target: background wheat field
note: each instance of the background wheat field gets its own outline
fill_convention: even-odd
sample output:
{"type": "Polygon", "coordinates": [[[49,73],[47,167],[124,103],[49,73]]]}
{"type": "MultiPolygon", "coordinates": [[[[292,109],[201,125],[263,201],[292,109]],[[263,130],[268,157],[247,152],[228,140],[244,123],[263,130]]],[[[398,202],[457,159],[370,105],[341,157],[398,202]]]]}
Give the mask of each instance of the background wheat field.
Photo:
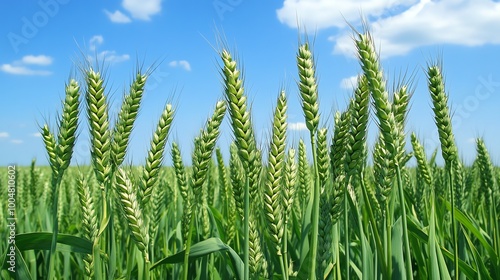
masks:
{"type": "Polygon", "coordinates": [[[428,96],[440,143],[440,149],[427,151],[416,133],[405,128],[415,82],[409,77],[388,81],[380,64],[379,55],[370,32],[353,30],[352,46],[358,57],[360,74],[345,110],[326,115],[320,113],[318,83],[313,44],[306,38],[299,41],[295,58],[299,96],[290,95],[282,88],[269,97],[274,107],[267,139],[257,139],[252,119],[252,103],[247,97],[240,62],[223,42],[218,50],[219,78],[223,85],[223,98],[206,109],[209,116],[191,143],[179,143],[171,134],[171,125],[177,121],[175,104],[166,103],[158,119],[142,166],[133,166],[126,161],[129,142],[133,134],[145,87],[154,68],[137,68],[116,114],[111,114],[106,78],[101,67],[90,62],[80,64],[79,73],[65,83],[65,95],[56,125],[40,123],[40,131],[50,166],[39,166],[34,159],[31,166],[0,170],[0,194],[15,193],[15,237],[7,231],[10,205],[0,199],[0,251],[3,258],[1,276],[8,279],[96,279],[500,279],[500,192],[498,184],[500,170],[494,166],[482,137],[475,140],[477,156],[471,165],[464,164],[455,142],[443,68],[440,59],[428,61],[425,71],[428,96]],[[308,136],[298,141],[288,139],[287,101],[293,97],[300,100],[308,136]],[[87,166],[70,165],[81,130],[88,131],[91,164],[87,166]],[[223,122],[230,123],[232,142],[229,146],[218,145],[223,122]],[[367,142],[370,119],[376,124],[375,144],[367,142]],[[183,149],[193,147],[187,162],[183,149]],[[168,156],[171,166],[163,164],[168,156]],[[414,157],[416,164],[409,164],[414,157]]]}

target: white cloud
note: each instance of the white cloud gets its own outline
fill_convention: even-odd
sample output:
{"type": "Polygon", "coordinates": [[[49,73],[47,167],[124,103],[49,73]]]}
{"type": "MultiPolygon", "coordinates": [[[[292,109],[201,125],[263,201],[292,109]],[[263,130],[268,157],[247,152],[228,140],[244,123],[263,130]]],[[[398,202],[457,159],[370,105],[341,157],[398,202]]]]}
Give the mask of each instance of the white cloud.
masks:
{"type": "Polygon", "coordinates": [[[413,4],[418,0],[389,0],[383,1],[361,0],[343,1],[321,0],[285,0],[282,8],[277,10],[277,15],[280,22],[284,23],[291,27],[296,28],[298,23],[300,27],[305,27],[309,33],[326,28],[333,27],[342,28],[347,26],[347,23],[359,22],[361,14],[372,17],[378,17],[388,12],[401,9],[413,4]]]}
{"type": "Polygon", "coordinates": [[[106,51],[99,52],[96,57],[90,56],[89,55],[89,60],[93,60],[96,59],[99,61],[103,61],[107,63],[117,63],[129,60],[130,56],[127,54],[117,54],[116,51],[110,51],[106,50],[106,51]]]}
{"type": "Polygon", "coordinates": [[[306,26],[308,32],[333,27],[338,27],[337,34],[331,36],[330,41],[334,42],[334,53],[355,56],[354,45],[352,38],[352,31],[347,27],[346,22],[359,26],[361,15],[368,19],[370,29],[377,47],[381,46],[380,53],[382,58],[397,55],[403,55],[419,47],[434,45],[451,44],[466,46],[478,46],[486,44],[500,44],[500,29],[495,27],[500,25],[500,2],[492,0],[451,0],[445,1],[417,0],[405,1],[400,0],[378,1],[357,0],[353,1],[307,0],[284,0],[283,7],[277,11],[278,19],[283,23],[296,28],[297,17],[301,26],[306,26]]]}
{"type": "Polygon", "coordinates": [[[177,61],[173,61],[169,62],[169,66],[174,67],[178,67],[182,68],[187,71],[191,71],[191,67],[189,62],[185,60],[181,60],[177,61]]]}
{"type": "Polygon", "coordinates": [[[52,64],[53,60],[53,58],[49,56],[43,55],[25,55],[21,60],[22,63],[25,64],[45,65],[49,65],[52,64]]]}
{"type": "Polygon", "coordinates": [[[43,55],[27,55],[18,60],[11,62],[13,63],[8,63],[0,65],[0,71],[10,74],[17,75],[43,76],[51,75],[52,73],[51,71],[39,69],[34,69],[28,66],[34,65],[37,66],[47,66],[53,63],[53,58],[49,56],[43,55]]]}
{"type": "Polygon", "coordinates": [[[89,41],[89,48],[91,51],[95,51],[98,46],[101,45],[104,41],[104,40],[102,35],[94,35],[89,41]]]}
{"type": "Polygon", "coordinates": [[[40,76],[45,76],[50,75],[53,73],[52,72],[45,70],[34,70],[22,65],[19,66],[11,64],[4,64],[0,66],[0,70],[6,73],[17,75],[21,75],[40,76]]]}
{"type": "Polygon", "coordinates": [[[104,43],[104,39],[102,35],[94,35],[89,41],[89,50],[95,53],[93,54],[95,55],[89,55],[88,58],[91,61],[95,60],[102,61],[109,63],[117,63],[129,60],[130,58],[131,57],[127,54],[117,54],[117,52],[113,50],[106,50],[96,53],[97,47],[103,44],[104,43]]]}
{"type": "Polygon", "coordinates": [[[161,0],[122,0],[122,7],[128,11],[132,16],[134,18],[142,20],[150,20],[150,17],[160,12],[161,10],[161,0]]]}
{"type": "Polygon", "coordinates": [[[302,122],[298,122],[294,123],[289,123],[288,126],[289,129],[292,130],[298,131],[307,130],[307,126],[306,123],[302,122]]]}
{"type": "Polygon", "coordinates": [[[8,132],[0,132],[0,138],[8,138],[10,135],[8,132]]]}
{"type": "Polygon", "coordinates": [[[34,132],[36,133],[32,133],[31,136],[34,137],[38,137],[36,138],[42,137],[42,134],[39,132],[34,132]]]}
{"type": "Polygon", "coordinates": [[[104,10],[104,11],[110,20],[115,23],[130,23],[131,21],[131,20],[128,16],[124,14],[120,11],[116,10],[116,11],[112,13],[106,10],[104,10]]]}
{"type": "Polygon", "coordinates": [[[99,56],[103,58],[104,58],[105,61],[107,61],[111,63],[116,63],[126,61],[130,59],[130,56],[127,54],[117,54],[116,51],[104,51],[100,53],[99,52],[99,56]]]}
{"type": "Polygon", "coordinates": [[[357,85],[358,76],[352,76],[350,77],[349,77],[342,79],[340,83],[340,87],[344,89],[350,89],[348,90],[354,89],[357,85]]]}
{"type": "Polygon", "coordinates": [[[12,139],[10,142],[14,144],[21,144],[25,141],[18,139],[12,139]]]}
{"type": "Polygon", "coordinates": [[[469,138],[468,137],[467,142],[472,144],[476,144],[477,140],[476,138],[469,138]]]}

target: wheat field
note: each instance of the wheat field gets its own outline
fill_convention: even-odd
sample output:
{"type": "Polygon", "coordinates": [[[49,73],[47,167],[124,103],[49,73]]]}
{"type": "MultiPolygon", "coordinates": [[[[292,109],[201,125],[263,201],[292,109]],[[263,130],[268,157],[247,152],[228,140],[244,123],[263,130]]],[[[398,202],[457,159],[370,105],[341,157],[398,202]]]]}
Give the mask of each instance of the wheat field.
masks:
{"type": "Polygon", "coordinates": [[[276,93],[270,135],[266,141],[257,140],[239,63],[226,48],[219,51],[224,97],[206,111],[212,113],[193,141],[190,162],[184,162],[182,145],[170,137],[172,124],[183,122],[175,118],[176,106],[166,104],[153,131],[144,166],[130,166],[126,162],[128,147],[150,71],[137,71],[117,115],[111,117],[105,79],[98,68],[87,65],[81,69],[84,78],[81,82],[71,79],[65,86],[65,97],[57,126],[41,125],[40,130],[50,166],[37,166],[35,159],[29,167],[17,167],[14,177],[5,167],[0,172],[0,193],[8,193],[15,184],[16,224],[15,237],[8,230],[6,200],[0,200],[0,251],[3,255],[2,279],[425,279],[500,279],[500,212],[499,168],[493,165],[485,143],[480,137],[476,141],[477,157],[471,166],[463,164],[454,137],[448,97],[440,62],[429,62],[426,70],[429,99],[440,140],[439,150],[425,151],[421,138],[404,127],[413,90],[411,84],[399,83],[397,88],[389,89],[370,32],[364,31],[353,36],[361,73],[345,111],[335,113],[333,127],[324,126],[319,109],[319,92],[313,51],[306,39],[298,45],[296,56],[299,96],[309,137],[295,143],[287,139],[287,101],[291,98],[284,89],[276,93]],[[88,167],[69,165],[81,129],[89,132],[91,163],[88,167]],[[218,140],[224,120],[230,123],[234,141],[227,147],[219,146],[218,140]],[[378,130],[375,143],[367,143],[369,118],[375,119],[378,130]],[[168,156],[173,166],[164,166],[168,156]],[[9,262],[15,254],[14,270],[9,262]],[[442,157],[444,164],[437,164],[437,157],[442,157]],[[414,157],[416,166],[407,164],[414,157]]]}

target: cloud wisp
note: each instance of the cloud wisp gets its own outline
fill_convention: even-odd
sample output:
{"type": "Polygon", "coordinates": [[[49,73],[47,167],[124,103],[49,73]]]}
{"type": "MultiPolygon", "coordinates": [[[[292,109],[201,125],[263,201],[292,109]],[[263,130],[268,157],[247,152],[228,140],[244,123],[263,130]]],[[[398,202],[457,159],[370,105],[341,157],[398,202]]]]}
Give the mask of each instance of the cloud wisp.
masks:
{"type": "Polygon", "coordinates": [[[94,60],[103,61],[109,63],[117,63],[129,60],[131,55],[127,54],[119,54],[113,50],[108,50],[98,51],[99,46],[101,46],[104,42],[104,37],[101,35],[94,35],[89,41],[89,50],[95,54],[93,55],[89,55],[88,58],[90,60],[94,60]]]}
{"type": "Polygon", "coordinates": [[[128,16],[121,12],[122,11],[117,10],[114,12],[109,12],[108,10],[104,10],[105,14],[107,15],[111,22],[118,23],[130,23],[132,20],[128,16]]]}
{"type": "Polygon", "coordinates": [[[288,125],[288,128],[293,131],[303,131],[307,130],[307,126],[306,123],[302,122],[297,122],[293,123],[289,123],[288,125]]]}
{"type": "Polygon", "coordinates": [[[118,23],[128,23],[132,22],[132,18],[135,19],[145,21],[150,21],[151,17],[161,12],[162,8],[162,0],[123,0],[121,4],[122,8],[128,13],[126,14],[118,9],[113,12],[107,10],[103,10],[111,22],[118,23]]]}
{"type": "Polygon", "coordinates": [[[32,67],[43,67],[50,66],[53,62],[53,58],[49,56],[45,55],[26,55],[19,60],[13,61],[15,62],[0,65],[0,71],[10,74],[14,75],[37,76],[47,76],[52,74],[52,72],[48,70],[44,69],[34,68],[32,67]]]}
{"type": "Polygon", "coordinates": [[[381,54],[382,58],[399,55],[404,55],[419,47],[434,45],[451,44],[465,46],[479,46],[487,44],[500,44],[500,29],[494,27],[500,25],[500,2],[493,0],[455,0],[445,1],[415,0],[405,1],[399,0],[377,1],[360,0],[354,1],[306,0],[284,0],[283,7],[277,10],[277,16],[280,22],[293,28],[297,28],[297,17],[302,26],[309,32],[332,29],[334,34],[329,38],[334,44],[333,53],[354,57],[353,51],[352,32],[347,23],[359,26],[362,16],[367,20],[377,45],[384,46],[381,54]]]}
{"type": "Polygon", "coordinates": [[[184,69],[186,71],[191,71],[191,66],[189,62],[185,60],[176,60],[169,62],[169,66],[172,67],[176,68],[177,67],[184,69]]]}

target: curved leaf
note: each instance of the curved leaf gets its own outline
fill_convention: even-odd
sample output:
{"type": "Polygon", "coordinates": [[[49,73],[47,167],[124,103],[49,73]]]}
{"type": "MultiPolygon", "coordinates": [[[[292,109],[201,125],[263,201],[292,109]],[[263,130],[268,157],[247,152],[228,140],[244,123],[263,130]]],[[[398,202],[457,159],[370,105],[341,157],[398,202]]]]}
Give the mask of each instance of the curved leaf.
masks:
{"type": "MultiPolygon", "coordinates": [[[[191,260],[199,258],[210,254],[215,252],[219,252],[228,251],[231,261],[235,269],[238,279],[243,279],[243,262],[239,256],[231,247],[224,243],[218,238],[209,238],[209,239],[202,241],[192,245],[190,249],[189,258],[191,260]]],[[[184,260],[185,250],[184,250],[176,254],[165,258],[157,262],[151,266],[151,270],[161,265],[165,264],[182,263],[184,260]]]]}

